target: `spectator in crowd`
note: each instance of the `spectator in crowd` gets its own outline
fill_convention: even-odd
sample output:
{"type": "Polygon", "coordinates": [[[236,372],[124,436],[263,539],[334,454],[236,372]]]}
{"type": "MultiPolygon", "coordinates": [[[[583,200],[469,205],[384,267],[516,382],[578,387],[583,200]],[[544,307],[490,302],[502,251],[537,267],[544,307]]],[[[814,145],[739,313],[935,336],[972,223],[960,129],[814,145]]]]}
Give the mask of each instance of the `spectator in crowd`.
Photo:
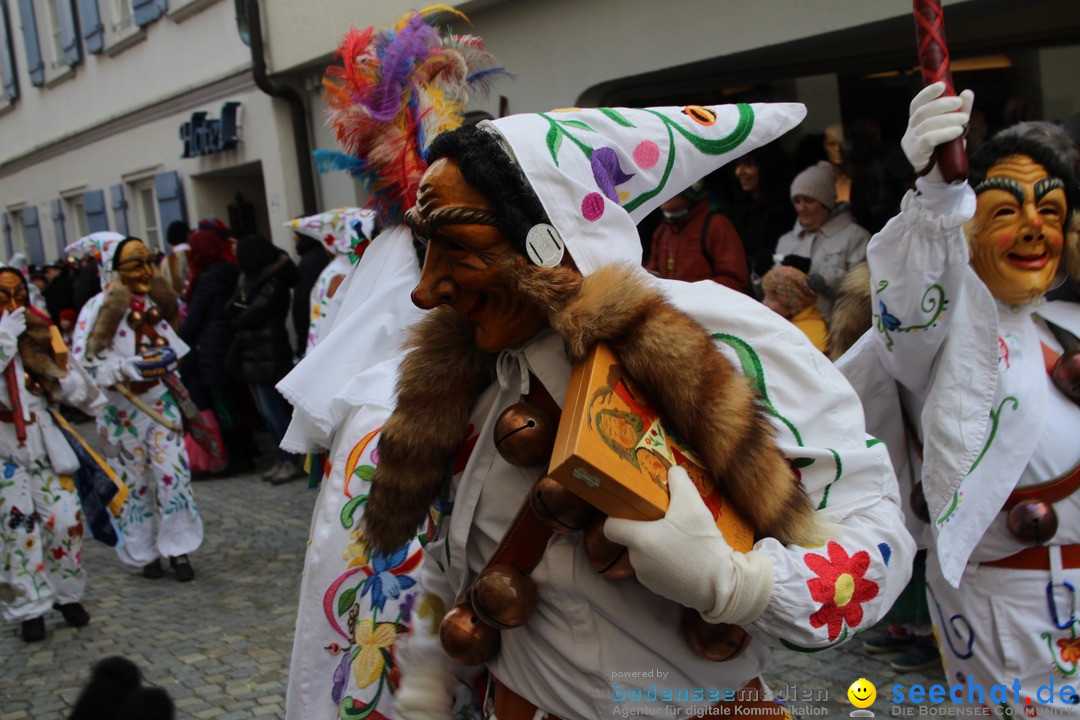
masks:
{"type": "Polygon", "coordinates": [[[161,274],[171,286],[178,297],[184,297],[184,287],[187,280],[189,269],[189,255],[190,251],[189,238],[192,232],[183,220],[175,220],[168,225],[166,233],[166,241],[170,249],[161,262],[160,267],[161,274]]]}
{"type": "Polygon", "coordinates": [[[773,265],[773,256],[778,239],[790,229],[795,219],[795,213],[788,196],[791,178],[785,153],[776,145],[770,144],[751,152],[737,160],[734,167],[734,176],[739,188],[734,197],[734,211],[732,219],[743,243],[744,251],[750,267],[752,279],[759,280],[773,265]]]}
{"type": "Polygon", "coordinates": [[[776,257],[783,258],[784,263],[798,267],[810,276],[811,283],[818,295],[818,306],[824,316],[829,316],[835,294],[848,269],[865,259],[869,233],[855,222],[848,206],[835,204],[835,177],[829,168],[816,164],[804,170],[792,182],[790,196],[798,218],[794,228],[779,239],[776,250],[776,257]]]}
{"type": "MultiPolygon", "coordinates": [[[[298,268],[298,277],[293,296],[291,312],[297,347],[297,357],[302,357],[306,353],[311,310],[310,301],[311,293],[320,275],[332,258],[331,252],[321,239],[316,239],[303,232],[294,231],[293,235],[296,251],[299,257],[298,268]]],[[[335,238],[327,235],[326,241],[332,248],[335,238]]]]}
{"type": "Polygon", "coordinates": [[[797,268],[785,265],[780,265],[768,271],[762,280],[763,304],[787,319],[807,336],[819,351],[826,352],[828,343],[828,335],[826,322],[817,305],[817,294],[813,289],[806,274],[797,268]]]}
{"type": "Polygon", "coordinates": [[[290,290],[297,282],[297,267],[286,254],[261,235],[248,235],[237,242],[237,255],[241,273],[238,286],[224,309],[235,331],[226,362],[227,369],[248,384],[260,413],[278,449],[276,463],[263,475],[263,479],[277,485],[305,475],[296,455],[281,450],[279,446],[291,419],[291,408],[274,386],[291,369],[293,353],[285,323],[290,308],[290,290]]]}
{"type": "Polygon", "coordinates": [[[233,336],[232,324],[221,311],[236,289],[240,271],[236,261],[231,256],[228,240],[213,231],[197,230],[190,235],[189,269],[186,296],[188,311],[180,329],[180,335],[192,348],[182,367],[185,382],[195,403],[204,414],[211,413],[221,432],[228,464],[221,474],[226,475],[254,469],[253,458],[254,443],[250,432],[240,420],[241,412],[230,389],[225,364],[233,336]]]}
{"type": "Polygon", "coordinates": [[[709,279],[743,293],[749,293],[749,271],[742,241],[731,222],[724,216],[711,211],[700,182],[662,203],[663,221],[655,231],[649,257],[645,264],[646,269],[660,278],[681,280],[691,282],[709,279]]]}
{"type": "Polygon", "coordinates": [[[87,254],[79,260],[73,287],[73,307],[78,314],[87,302],[100,291],[98,263],[91,254],[87,254]]]}
{"type": "Polygon", "coordinates": [[[61,260],[44,267],[44,276],[47,284],[44,290],[46,309],[54,324],[59,323],[59,315],[62,310],[74,308],[74,285],[69,266],[65,261],[61,260]]]}

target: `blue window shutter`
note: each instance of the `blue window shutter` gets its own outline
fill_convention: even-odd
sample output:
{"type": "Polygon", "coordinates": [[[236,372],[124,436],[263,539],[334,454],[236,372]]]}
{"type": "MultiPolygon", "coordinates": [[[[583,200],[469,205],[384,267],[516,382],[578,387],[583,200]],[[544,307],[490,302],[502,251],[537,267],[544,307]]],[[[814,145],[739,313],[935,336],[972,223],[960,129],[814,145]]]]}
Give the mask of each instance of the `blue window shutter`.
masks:
{"type": "Polygon", "coordinates": [[[66,236],[65,219],[63,206],[64,206],[63,200],[58,198],[51,201],[51,215],[59,258],[64,258],[66,254],[67,241],[66,236]]]}
{"type": "Polygon", "coordinates": [[[141,27],[147,25],[161,17],[162,11],[156,0],[132,0],[132,5],[134,20],[137,25],[141,27]]]}
{"type": "Polygon", "coordinates": [[[33,0],[17,0],[22,24],[27,60],[27,68],[33,85],[40,86],[44,84],[45,76],[45,68],[41,52],[33,4],[33,0]]]}
{"type": "Polygon", "coordinates": [[[71,66],[78,64],[81,59],[81,51],[76,24],[75,13],[72,0],[56,0],[56,9],[60,28],[60,39],[66,65],[71,66]]]}
{"type": "Polygon", "coordinates": [[[127,215],[128,204],[125,198],[123,184],[118,184],[111,187],[110,192],[112,204],[113,216],[117,232],[125,235],[129,235],[129,229],[127,215]]]}
{"type": "Polygon", "coordinates": [[[5,260],[9,260],[14,254],[13,240],[9,214],[4,212],[0,214],[0,224],[2,226],[7,255],[5,260]]]}
{"type": "Polygon", "coordinates": [[[158,203],[162,238],[165,234],[165,230],[171,222],[178,220],[187,222],[186,209],[184,203],[182,183],[178,172],[172,171],[159,174],[155,176],[155,190],[158,203]]]}
{"type": "Polygon", "coordinates": [[[15,68],[13,48],[11,37],[11,24],[5,0],[0,0],[0,92],[5,100],[12,101],[18,98],[18,84],[15,68]]]}
{"type": "Polygon", "coordinates": [[[155,4],[157,8],[158,12],[158,17],[160,17],[167,13],[168,9],[168,0],[155,0],[155,4]]]}
{"type": "Polygon", "coordinates": [[[87,226],[90,233],[109,230],[104,191],[100,190],[92,190],[84,193],[84,208],[87,219],[87,226]]]}
{"type": "Polygon", "coordinates": [[[44,265],[45,261],[45,256],[37,207],[30,206],[22,209],[21,214],[25,241],[29,260],[31,264],[44,265]]]}
{"type": "Polygon", "coordinates": [[[102,23],[97,0],[78,0],[78,13],[80,28],[87,52],[96,54],[102,52],[104,45],[104,27],[102,23]]]}

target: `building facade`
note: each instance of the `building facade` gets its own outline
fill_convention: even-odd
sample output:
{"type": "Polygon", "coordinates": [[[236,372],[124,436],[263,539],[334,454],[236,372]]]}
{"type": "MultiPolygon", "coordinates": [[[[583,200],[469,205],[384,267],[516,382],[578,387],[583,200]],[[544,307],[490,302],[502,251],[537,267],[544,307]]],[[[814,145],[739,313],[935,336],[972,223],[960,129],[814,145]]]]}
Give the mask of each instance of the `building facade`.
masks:
{"type": "MultiPolygon", "coordinates": [[[[335,147],[321,107],[321,77],[347,27],[387,26],[414,5],[396,0],[0,0],[0,258],[24,251],[37,265],[58,258],[66,244],[92,230],[109,229],[141,236],[160,249],[168,222],[216,215],[242,233],[259,231],[287,249],[293,245],[283,223],[305,212],[364,202],[364,192],[346,174],[315,175],[306,148],[335,147]]],[[[473,24],[455,23],[455,32],[476,32],[513,75],[473,107],[494,116],[569,106],[712,103],[748,100],[801,101],[810,111],[799,133],[814,134],[835,123],[867,118],[879,123],[884,142],[896,143],[902,133],[909,99],[919,84],[910,3],[897,0],[758,0],[752,4],[722,0],[475,0],[453,4],[467,14],[473,24]]],[[[1073,0],[960,0],[944,3],[956,83],[974,90],[990,130],[1020,119],[1067,119],[1080,111],[1080,18],[1073,0]]],[[[794,148],[801,135],[784,140],[794,148]]]]}

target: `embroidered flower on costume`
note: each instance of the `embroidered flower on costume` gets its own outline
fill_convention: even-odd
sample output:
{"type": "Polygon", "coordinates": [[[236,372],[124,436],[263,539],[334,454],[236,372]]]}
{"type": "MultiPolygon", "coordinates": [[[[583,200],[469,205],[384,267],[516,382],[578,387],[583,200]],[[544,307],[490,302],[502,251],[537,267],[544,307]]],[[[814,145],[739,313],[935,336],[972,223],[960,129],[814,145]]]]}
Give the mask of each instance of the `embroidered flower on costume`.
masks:
{"type": "Polygon", "coordinates": [[[1059,652],[1063,662],[1074,664],[1080,661],[1080,637],[1070,639],[1066,638],[1058,639],[1056,643],[1059,649],[1059,652]]]}
{"type": "Polygon", "coordinates": [[[375,553],[372,557],[371,566],[362,569],[370,576],[362,583],[361,598],[370,591],[372,595],[371,601],[373,609],[380,610],[384,608],[387,598],[397,599],[403,592],[416,584],[416,580],[407,574],[417,568],[421,560],[422,550],[418,550],[410,556],[406,556],[411,545],[407,544],[396,551],[389,557],[381,553],[375,553]]]}
{"type": "Polygon", "coordinates": [[[67,551],[62,547],[56,547],[50,551],[52,555],[55,560],[59,560],[67,555],[67,551]]]}
{"type": "Polygon", "coordinates": [[[23,545],[26,550],[32,550],[36,545],[36,540],[32,537],[27,537],[24,541],[23,545]]]}
{"type": "Polygon", "coordinates": [[[616,151],[609,147],[601,147],[593,151],[589,159],[594,179],[599,188],[607,198],[616,203],[620,203],[620,198],[616,188],[634,177],[634,173],[627,174],[622,168],[616,151]]]}
{"type": "Polygon", "coordinates": [[[343,559],[347,561],[347,567],[349,569],[367,564],[371,558],[371,552],[369,547],[364,541],[361,528],[358,524],[350,532],[350,541],[347,545],[343,554],[343,559]]]}
{"type": "Polygon", "coordinates": [[[360,649],[353,663],[353,672],[359,688],[367,687],[377,680],[383,671],[386,660],[383,651],[395,642],[397,635],[397,625],[389,622],[374,623],[370,618],[364,618],[357,621],[355,635],[355,644],[360,649]]]}
{"type": "Polygon", "coordinates": [[[804,557],[807,566],[819,576],[807,582],[812,598],[823,605],[809,617],[811,627],[818,628],[828,625],[828,637],[831,642],[838,637],[845,626],[855,628],[863,619],[862,604],[877,596],[879,589],[878,585],[864,576],[869,567],[870,557],[866,551],[860,551],[850,556],[837,542],[830,542],[827,547],[828,557],[808,552],[804,557]]]}

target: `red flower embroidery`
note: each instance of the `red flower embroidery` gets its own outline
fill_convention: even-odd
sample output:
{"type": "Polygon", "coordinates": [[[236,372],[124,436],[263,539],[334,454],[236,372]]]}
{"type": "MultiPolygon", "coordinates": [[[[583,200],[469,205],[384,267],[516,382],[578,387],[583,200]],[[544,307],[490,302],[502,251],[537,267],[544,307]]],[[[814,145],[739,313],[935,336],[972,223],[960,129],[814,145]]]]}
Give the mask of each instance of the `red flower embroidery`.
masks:
{"type": "Polygon", "coordinates": [[[861,604],[877,596],[879,589],[876,583],[864,577],[870,562],[870,555],[865,551],[860,551],[851,556],[837,542],[829,542],[827,548],[829,557],[811,553],[806,554],[804,558],[807,566],[819,576],[808,581],[808,587],[813,599],[823,605],[809,617],[811,627],[818,628],[827,625],[829,641],[836,640],[845,624],[853,628],[861,622],[863,615],[861,604]]]}
{"type": "Polygon", "coordinates": [[[1069,639],[1063,638],[1057,640],[1057,645],[1063,662],[1075,664],[1080,660],[1080,638],[1069,639]]]}
{"type": "Polygon", "coordinates": [[[66,556],[67,554],[66,550],[62,547],[57,547],[50,550],[55,560],[59,560],[66,556]]]}

